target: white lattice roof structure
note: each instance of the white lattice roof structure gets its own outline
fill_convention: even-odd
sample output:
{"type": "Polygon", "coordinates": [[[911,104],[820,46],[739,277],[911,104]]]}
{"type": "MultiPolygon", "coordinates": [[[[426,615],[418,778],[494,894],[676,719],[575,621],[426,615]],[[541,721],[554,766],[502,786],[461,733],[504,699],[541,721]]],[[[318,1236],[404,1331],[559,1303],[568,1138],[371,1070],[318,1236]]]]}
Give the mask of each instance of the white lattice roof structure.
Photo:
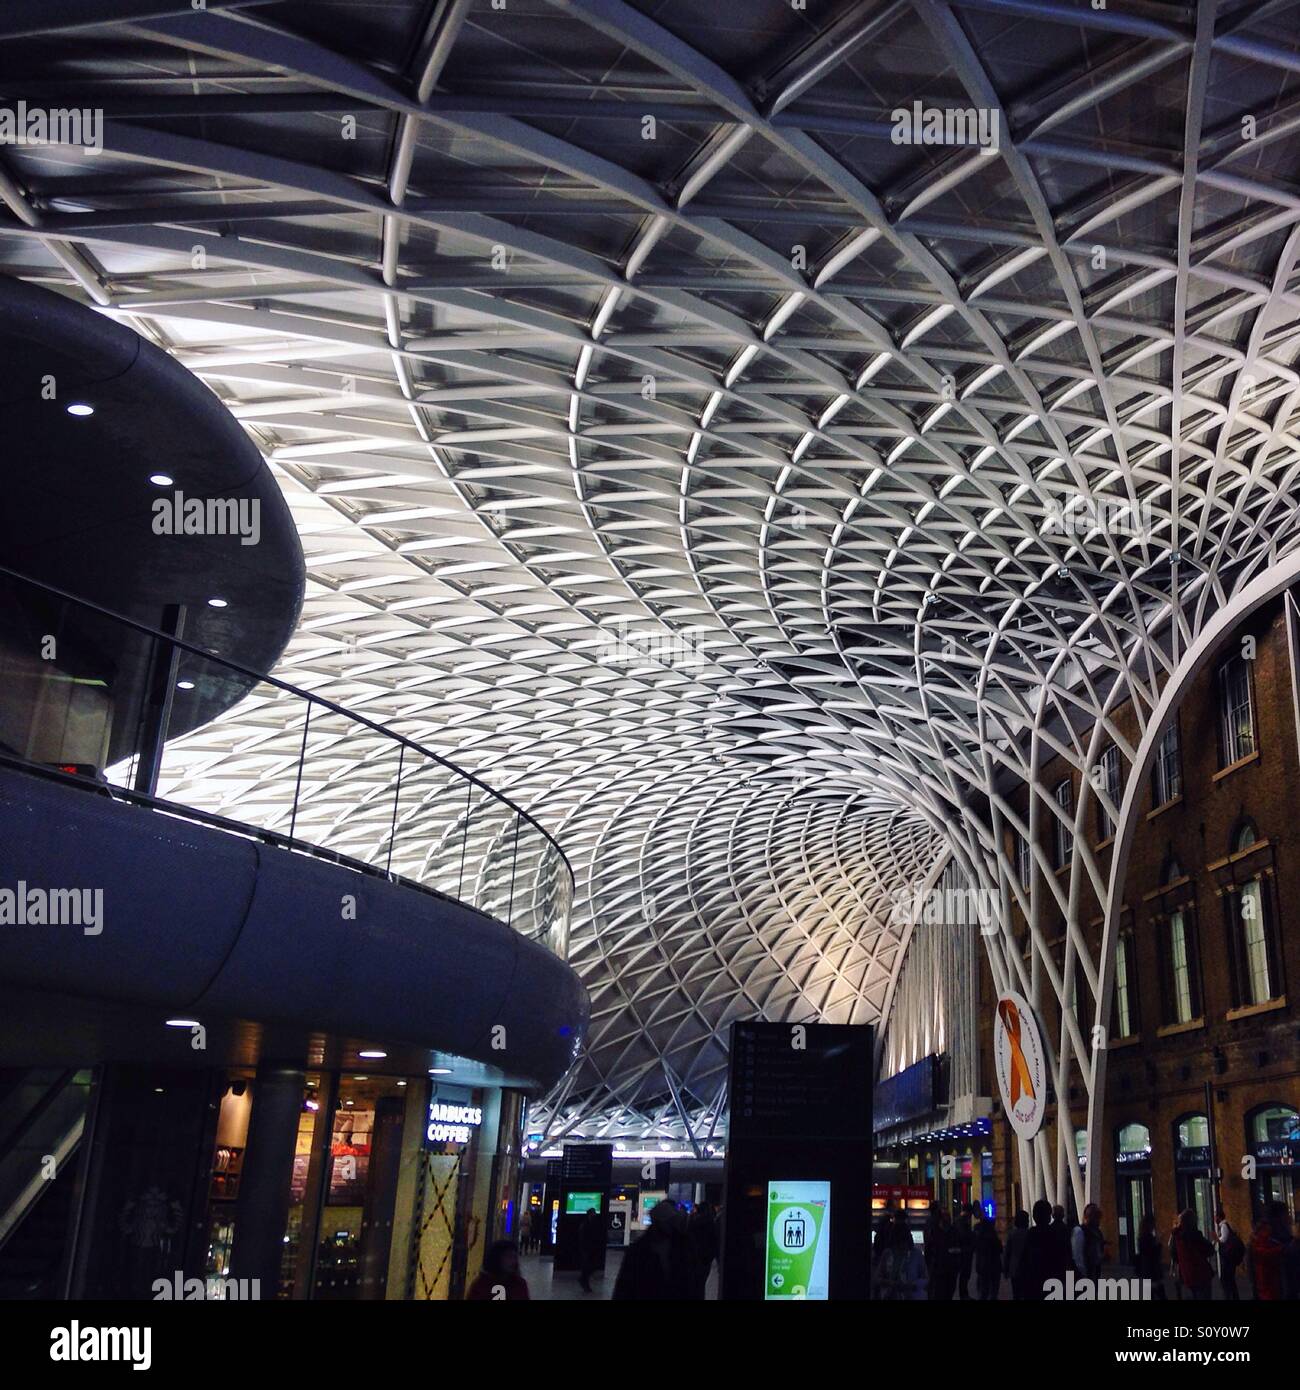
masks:
{"type": "MultiPolygon", "coordinates": [[[[1032,968],[1006,936],[988,942],[997,981],[1057,993],[1078,954],[1100,1019],[1111,985],[1078,929],[1077,888],[1087,876],[1106,902],[1117,870],[1079,840],[1072,873],[1027,896],[1005,869],[1004,833],[1037,834],[1057,811],[1035,770],[1056,754],[1086,773],[1111,738],[1134,768],[1150,754],[1162,695],[1210,623],[1295,544],[1300,6],[1143,0],[1096,9],[1081,0],[751,0],[730,9],[676,0],[279,0],[275,3],[9,3],[0,14],[0,69],[8,98],[102,109],[105,151],[3,150],[4,269],[82,295],[167,346],[228,402],[274,463],[298,516],[308,560],[309,601],[280,675],[407,731],[511,794],[560,839],[578,874],[571,957],[593,993],[594,1021],[583,1063],[543,1108],[551,1133],[708,1130],[722,1097],[725,1027],[737,1016],[871,1022],[887,1007],[903,934],[890,899],[952,853],[971,880],[1020,901],[1034,924],[1032,968]],[[938,144],[897,142],[927,111],[971,113],[938,144]],[[1036,930],[1048,905],[1070,924],[1064,969],[1036,930]],[[1145,733],[1135,748],[1107,717],[1132,699],[1145,733]],[[1022,781],[1035,791],[1026,825],[1006,795],[1022,781]]],[[[242,796],[278,797],[287,744],[261,716],[250,775],[211,781],[243,738],[237,715],[188,740],[194,773],[232,813],[242,796]]],[[[1105,1063],[1070,1013],[1052,1047],[1059,1066],[1078,1060],[1096,1106],[1105,1063]]]]}

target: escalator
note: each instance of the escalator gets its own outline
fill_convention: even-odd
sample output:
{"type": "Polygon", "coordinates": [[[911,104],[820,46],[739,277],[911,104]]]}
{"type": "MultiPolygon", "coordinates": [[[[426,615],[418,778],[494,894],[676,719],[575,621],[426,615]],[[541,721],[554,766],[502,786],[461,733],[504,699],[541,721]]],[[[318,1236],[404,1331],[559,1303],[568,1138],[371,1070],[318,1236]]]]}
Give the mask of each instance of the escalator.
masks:
{"type": "Polygon", "coordinates": [[[92,1074],[86,1069],[32,1068],[0,1071],[0,1299],[57,1298],[64,1253],[70,1228],[76,1182],[75,1157],[84,1133],[92,1074]]]}

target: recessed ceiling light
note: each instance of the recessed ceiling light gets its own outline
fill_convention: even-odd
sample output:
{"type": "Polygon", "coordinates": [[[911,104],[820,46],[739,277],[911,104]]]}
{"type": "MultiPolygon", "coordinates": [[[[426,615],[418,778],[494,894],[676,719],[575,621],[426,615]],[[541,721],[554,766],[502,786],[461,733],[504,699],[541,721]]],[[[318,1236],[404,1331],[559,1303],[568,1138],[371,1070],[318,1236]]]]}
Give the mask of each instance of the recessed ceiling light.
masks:
{"type": "Polygon", "coordinates": [[[196,1020],[180,1018],[167,1019],[165,1026],[177,1028],[189,1028],[201,1026],[196,1020]]]}
{"type": "Polygon", "coordinates": [[[195,683],[188,680],[181,680],[177,682],[177,688],[181,690],[193,690],[195,687],[195,683]]]}
{"type": "Polygon", "coordinates": [[[77,417],[87,417],[94,414],[94,407],[86,403],[79,402],[71,404],[67,407],[67,413],[77,417]]]}
{"type": "Polygon", "coordinates": [[[432,1068],[428,1070],[430,1075],[447,1075],[451,1074],[451,1069],[447,1068],[432,1068]]]}
{"type": "Polygon", "coordinates": [[[377,1049],[369,1049],[358,1052],[358,1056],[363,1059],[385,1059],[388,1055],[385,1051],[377,1049]]]}
{"type": "Polygon", "coordinates": [[[228,606],[228,602],[224,599],[214,597],[207,600],[208,606],[219,609],[223,609],[228,606]]]}
{"type": "Polygon", "coordinates": [[[174,484],[174,480],[170,475],[159,472],[150,475],[149,481],[156,486],[170,486],[174,484]]]}

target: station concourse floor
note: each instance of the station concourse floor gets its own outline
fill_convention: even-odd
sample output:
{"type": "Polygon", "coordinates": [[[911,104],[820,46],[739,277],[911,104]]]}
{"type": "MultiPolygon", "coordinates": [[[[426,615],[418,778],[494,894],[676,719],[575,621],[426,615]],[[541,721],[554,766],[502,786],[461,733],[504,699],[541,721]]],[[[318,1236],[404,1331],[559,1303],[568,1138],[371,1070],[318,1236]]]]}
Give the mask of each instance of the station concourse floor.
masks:
{"type": "MultiPolygon", "coordinates": [[[[605,1270],[591,1277],[592,1293],[586,1294],[580,1289],[576,1273],[553,1274],[553,1259],[535,1254],[523,1254],[520,1260],[520,1272],[528,1283],[531,1299],[545,1301],[602,1301],[610,1298],[623,1256],[623,1249],[611,1249],[607,1252],[605,1270]]],[[[716,1300],[718,1296],[718,1264],[714,1261],[706,1286],[706,1300],[716,1300]]]]}
{"type": "MultiPolygon", "coordinates": [[[[522,1254],[520,1263],[521,1273],[528,1283],[531,1299],[543,1301],[598,1301],[609,1300],[623,1255],[623,1250],[611,1249],[608,1253],[604,1273],[592,1276],[592,1294],[584,1294],[579,1287],[577,1273],[553,1274],[551,1258],[534,1254],[522,1254]]],[[[715,1260],[706,1287],[706,1300],[718,1300],[718,1266],[715,1260]]],[[[1104,1269],[1103,1277],[1128,1277],[1132,1271],[1126,1267],[1115,1266],[1104,1269]]],[[[1249,1301],[1252,1297],[1249,1281],[1239,1273],[1238,1283],[1242,1301],[1249,1301]]],[[[999,1300],[1011,1300],[1010,1280],[1003,1278],[999,1293],[999,1300]]],[[[1167,1299],[1177,1302],[1177,1292],[1171,1277],[1165,1281],[1167,1299]]],[[[1212,1291],[1212,1301],[1223,1301],[1223,1292],[1216,1278],[1212,1291]]]]}

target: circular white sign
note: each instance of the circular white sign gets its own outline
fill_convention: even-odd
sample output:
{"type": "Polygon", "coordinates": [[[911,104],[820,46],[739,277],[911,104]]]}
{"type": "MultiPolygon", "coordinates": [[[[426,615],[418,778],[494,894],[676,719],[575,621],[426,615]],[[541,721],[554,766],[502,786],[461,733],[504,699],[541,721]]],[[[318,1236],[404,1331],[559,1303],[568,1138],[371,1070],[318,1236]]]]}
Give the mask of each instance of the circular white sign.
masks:
{"type": "Polygon", "coordinates": [[[1021,1139],[1031,1139],[1042,1127],[1047,1103],[1047,1074],[1044,1051],[1036,1018],[1030,1005],[1017,993],[1005,993],[997,1001],[994,1025],[994,1062],[1003,1105],[1014,1130],[1021,1139]]]}

